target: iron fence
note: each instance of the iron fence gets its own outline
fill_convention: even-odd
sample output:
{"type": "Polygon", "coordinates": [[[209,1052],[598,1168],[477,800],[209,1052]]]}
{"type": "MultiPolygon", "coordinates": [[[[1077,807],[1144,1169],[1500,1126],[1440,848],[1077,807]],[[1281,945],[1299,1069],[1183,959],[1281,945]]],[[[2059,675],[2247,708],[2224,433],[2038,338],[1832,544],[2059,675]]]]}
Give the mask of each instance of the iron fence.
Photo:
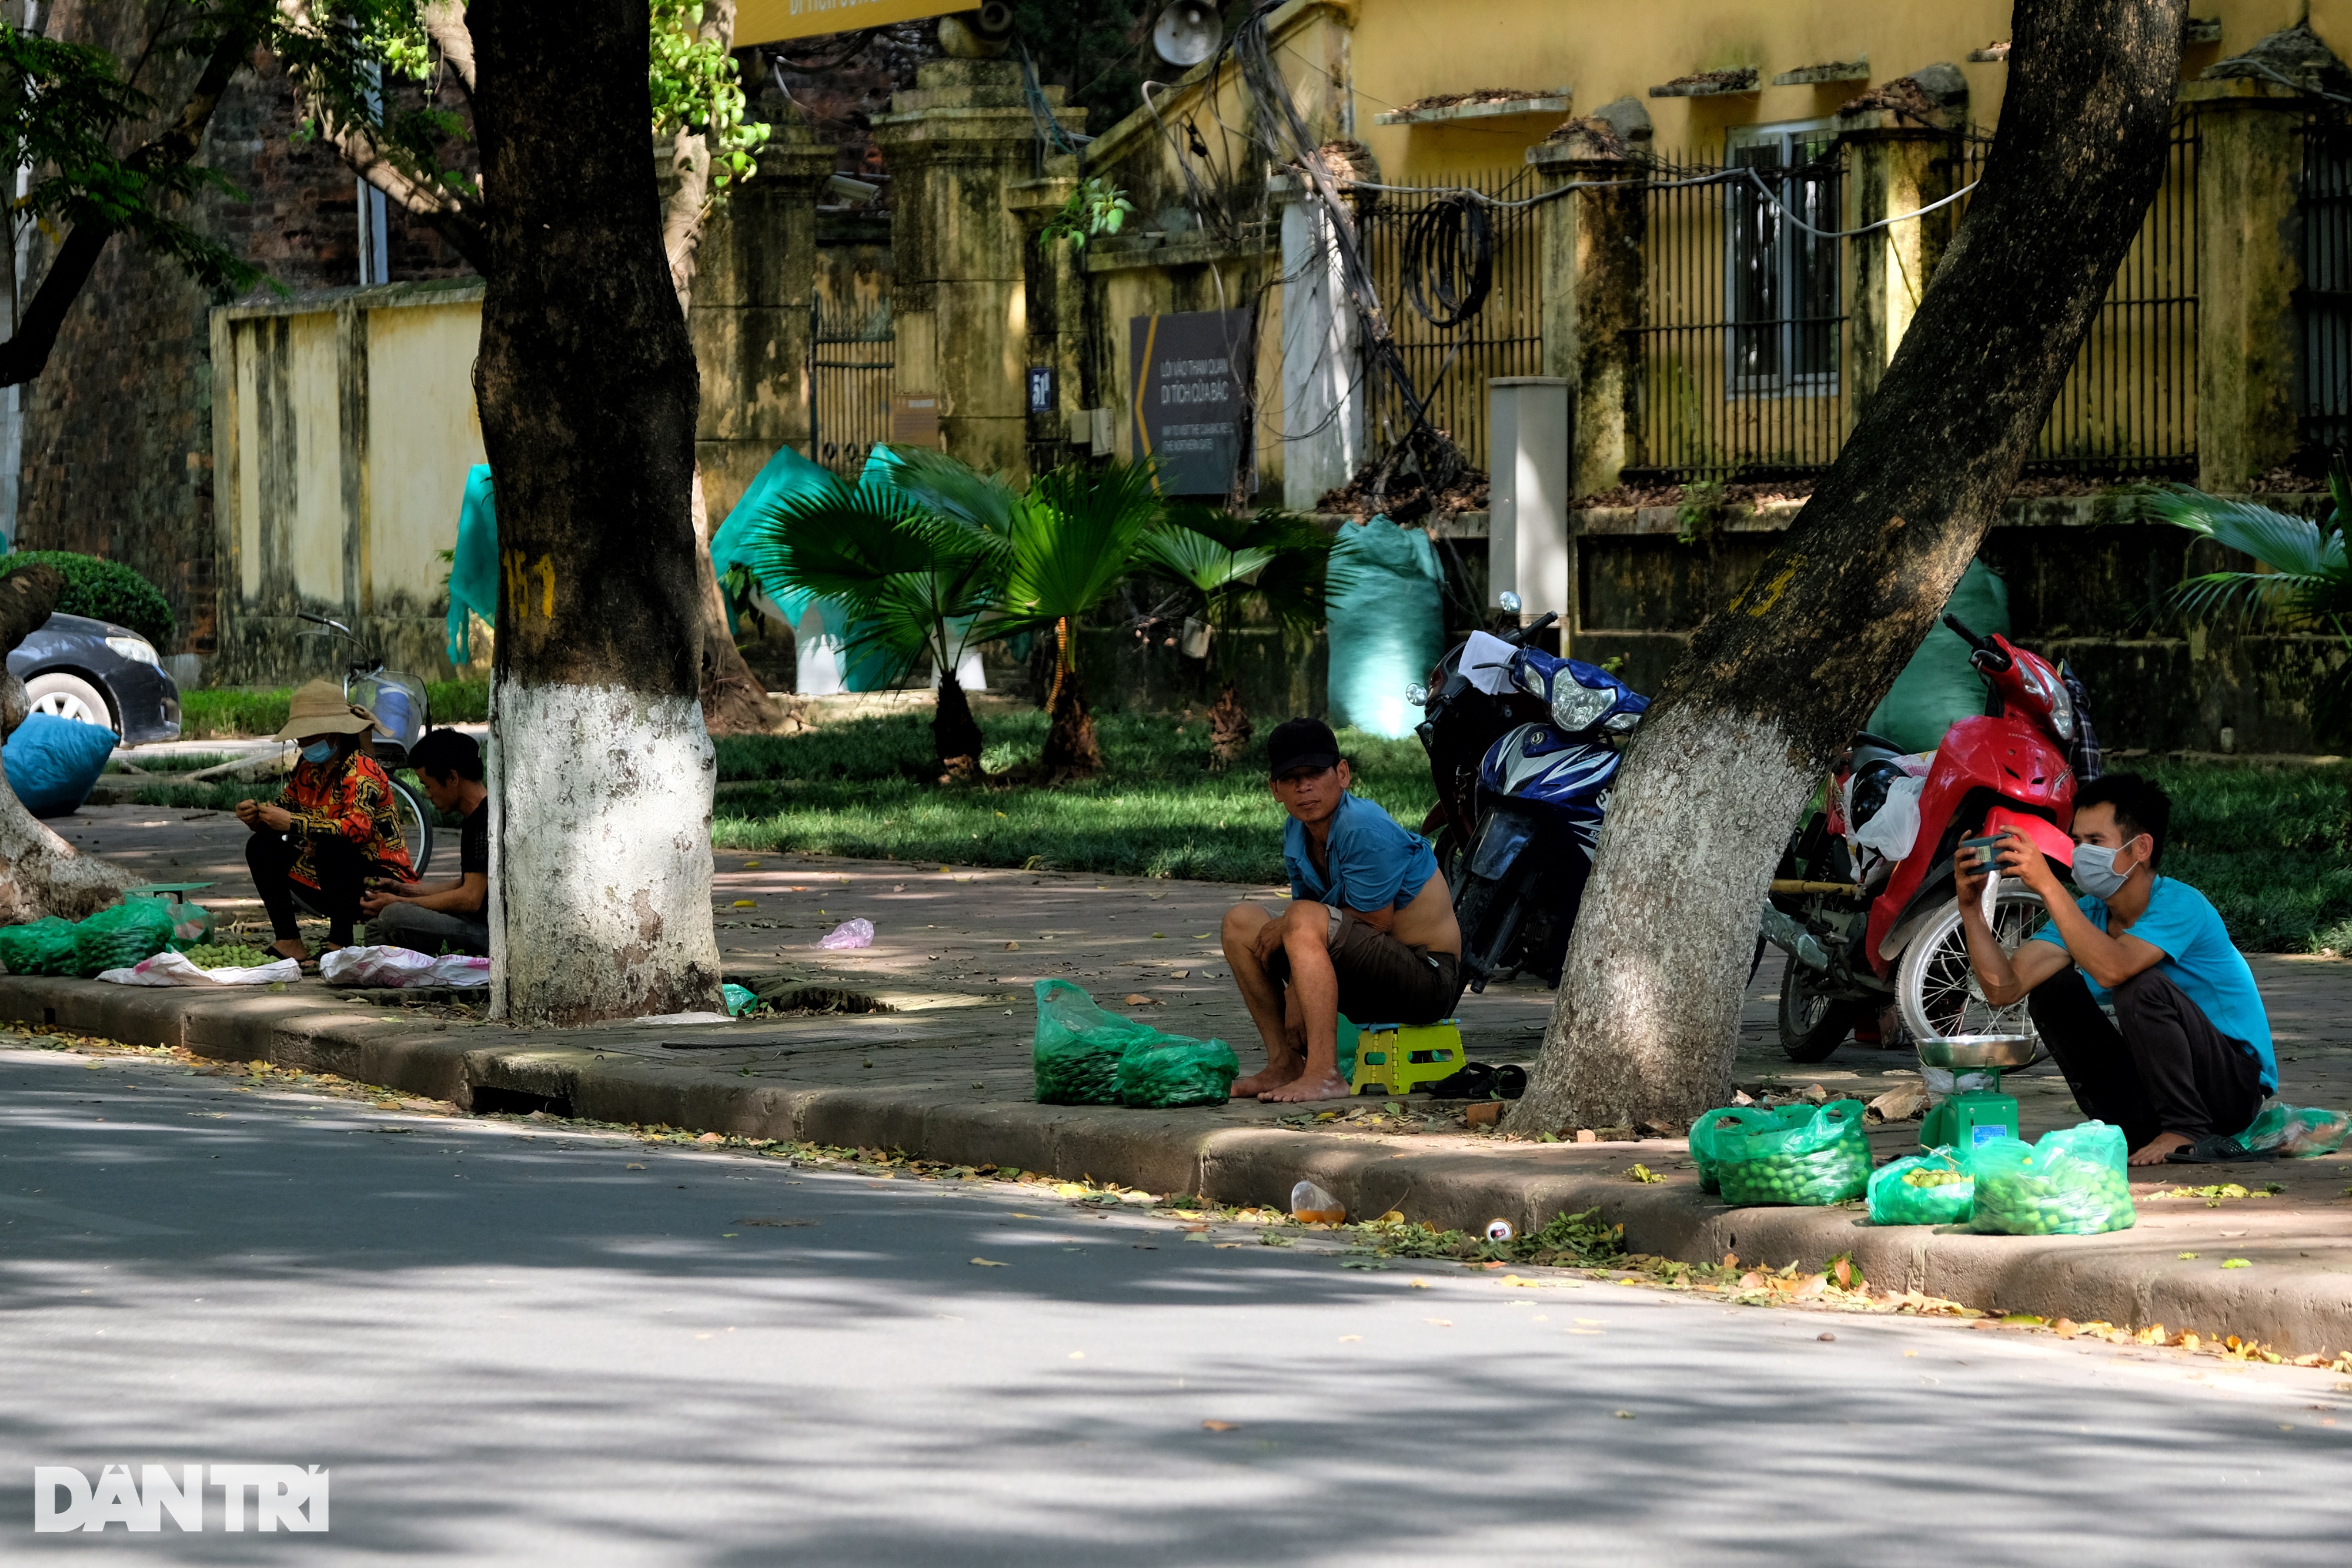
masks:
{"type": "Polygon", "coordinates": [[[856,477],[874,446],[889,439],[895,334],[887,301],[866,309],[847,304],[831,308],[812,298],[808,367],[811,417],[811,456],[814,461],[847,477],[856,477]]]}
{"type": "Polygon", "coordinates": [[[2301,284],[2296,293],[2300,345],[2297,402],[2304,446],[2338,454],[2352,445],[2352,126],[2333,115],[2305,120],[2301,188],[2299,193],[2301,284]]]}
{"type": "MultiPolygon", "coordinates": [[[[1414,217],[1438,199],[1439,192],[1383,193],[1360,225],[1367,261],[1399,353],[1433,425],[1445,432],[1480,470],[1489,469],[1487,382],[1495,378],[1540,375],[1543,362],[1538,208],[1492,209],[1493,264],[1491,291],[1482,308],[1454,327],[1438,326],[1411,304],[1406,285],[1406,234],[1414,217]]],[[[1372,444],[1381,452],[1406,435],[1413,413],[1398,389],[1384,377],[1373,377],[1367,407],[1372,444]]],[[[1523,200],[1542,189],[1538,171],[1523,166],[1447,179],[1453,188],[1470,187],[1499,201],[1523,200]]]]}

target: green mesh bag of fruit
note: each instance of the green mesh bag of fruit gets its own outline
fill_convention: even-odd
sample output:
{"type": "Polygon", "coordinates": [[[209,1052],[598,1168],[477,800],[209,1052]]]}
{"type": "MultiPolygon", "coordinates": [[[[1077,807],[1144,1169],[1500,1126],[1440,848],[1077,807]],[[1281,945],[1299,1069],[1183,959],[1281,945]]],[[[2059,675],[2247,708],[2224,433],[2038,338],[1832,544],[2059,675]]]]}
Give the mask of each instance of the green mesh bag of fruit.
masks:
{"type": "Polygon", "coordinates": [[[1693,1162],[1698,1173],[1702,1192],[1719,1192],[1718,1166],[1731,1145],[1753,1132],[1800,1126],[1811,1120],[1813,1107],[1799,1103],[1772,1111],[1752,1106],[1730,1106],[1710,1111],[1693,1121],[1688,1141],[1693,1162]]]}
{"type": "Polygon", "coordinates": [[[133,898],[89,916],[75,928],[73,973],[87,979],[110,969],[130,967],[164,949],[173,940],[173,924],[167,906],[158,899],[133,898]]]}
{"type": "Polygon", "coordinates": [[[1717,1176],[1724,1199],[1734,1206],[1827,1206],[1863,1197],[1870,1173],[1870,1151],[1864,1131],[1864,1106],[1859,1100],[1839,1100],[1811,1110],[1801,1124],[1751,1129],[1743,1135],[1727,1138],[1717,1145],[1717,1176]]]}
{"type": "Polygon", "coordinates": [[[1974,1194],[1973,1180],[1949,1147],[1940,1146],[1924,1154],[1895,1160],[1871,1174],[1865,1192],[1872,1223],[1883,1225],[1949,1225],[1967,1221],[1970,1217],[1974,1194]]]}
{"type": "Polygon", "coordinates": [[[75,959],[75,924],[53,915],[24,925],[0,928],[0,962],[9,973],[18,975],[62,975],[71,973],[75,959]]]}

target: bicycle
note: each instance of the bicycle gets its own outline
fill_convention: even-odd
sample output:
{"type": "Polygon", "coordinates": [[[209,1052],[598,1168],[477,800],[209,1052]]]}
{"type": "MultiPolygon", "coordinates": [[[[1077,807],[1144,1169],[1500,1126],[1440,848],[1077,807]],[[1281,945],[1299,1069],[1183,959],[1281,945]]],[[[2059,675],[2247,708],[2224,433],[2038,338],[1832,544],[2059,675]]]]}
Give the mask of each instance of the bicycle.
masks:
{"type": "MultiPolygon", "coordinates": [[[[304,636],[333,633],[352,644],[359,655],[347,667],[342,685],[346,700],[370,709],[383,733],[370,733],[371,753],[389,774],[407,764],[409,750],[429,728],[427,695],[423,683],[411,674],[388,670],[348,626],[326,617],[299,611],[299,618],[327,630],[303,632],[304,636]]],[[[428,801],[414,788],[394,777],[392,783],[404,843],[408,846],[415,879],[423,880],[433,851],[434,812],[428,801]]]]}

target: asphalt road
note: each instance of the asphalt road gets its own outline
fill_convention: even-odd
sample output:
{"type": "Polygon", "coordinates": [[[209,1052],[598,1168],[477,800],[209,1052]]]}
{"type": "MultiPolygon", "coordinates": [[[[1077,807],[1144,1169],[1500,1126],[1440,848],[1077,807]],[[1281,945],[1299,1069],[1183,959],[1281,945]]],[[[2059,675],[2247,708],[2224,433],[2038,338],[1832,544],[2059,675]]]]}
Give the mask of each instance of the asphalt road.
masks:
{"type": "Polygon", "coordinates": [[[186,1075],[173,1064],[0,1051],[0,1560],[14,1561],[736,1564],[1383,1563],[2341,1563],[2351,1531],[2352,1387],[2329,1375],[1882,1318],[1734,1307],[1559,1274],[1533,1291],[1441,1266],[1366,1271],[1309,1249],[1191,1243],[1166,1219],[1082,1210],[1002,1186],[875,1178],[520,1124],[427,1118],[186,1075]],[[205,1533],[35,1533],[31,1467],[241,1462],[326,1466],[332,1480],[327,1534],[226,1534],[215,1491],[205,1533]]]}

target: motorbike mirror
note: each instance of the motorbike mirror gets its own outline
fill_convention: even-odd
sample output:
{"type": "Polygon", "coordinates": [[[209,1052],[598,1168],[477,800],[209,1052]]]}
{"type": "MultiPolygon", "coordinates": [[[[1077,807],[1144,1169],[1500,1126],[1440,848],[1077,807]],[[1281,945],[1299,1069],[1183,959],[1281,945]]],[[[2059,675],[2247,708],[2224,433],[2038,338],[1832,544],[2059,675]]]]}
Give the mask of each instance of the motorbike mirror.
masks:
{"type": "Polygon", "coordinates": [[[1515,592],[1507,590],[1497,597],[1497,605],[1507,613],[1517,614],[1521,612],[1523,605],[1522,599],[1515,592]]]}
{"type": "Polygon", "coordinates": [[[1404,696],[1408,705],[1417,707],[1426,707],[1429,697],[1429,692],[1427,686],[1415,682],[1406,687],[1404,696]]]}

